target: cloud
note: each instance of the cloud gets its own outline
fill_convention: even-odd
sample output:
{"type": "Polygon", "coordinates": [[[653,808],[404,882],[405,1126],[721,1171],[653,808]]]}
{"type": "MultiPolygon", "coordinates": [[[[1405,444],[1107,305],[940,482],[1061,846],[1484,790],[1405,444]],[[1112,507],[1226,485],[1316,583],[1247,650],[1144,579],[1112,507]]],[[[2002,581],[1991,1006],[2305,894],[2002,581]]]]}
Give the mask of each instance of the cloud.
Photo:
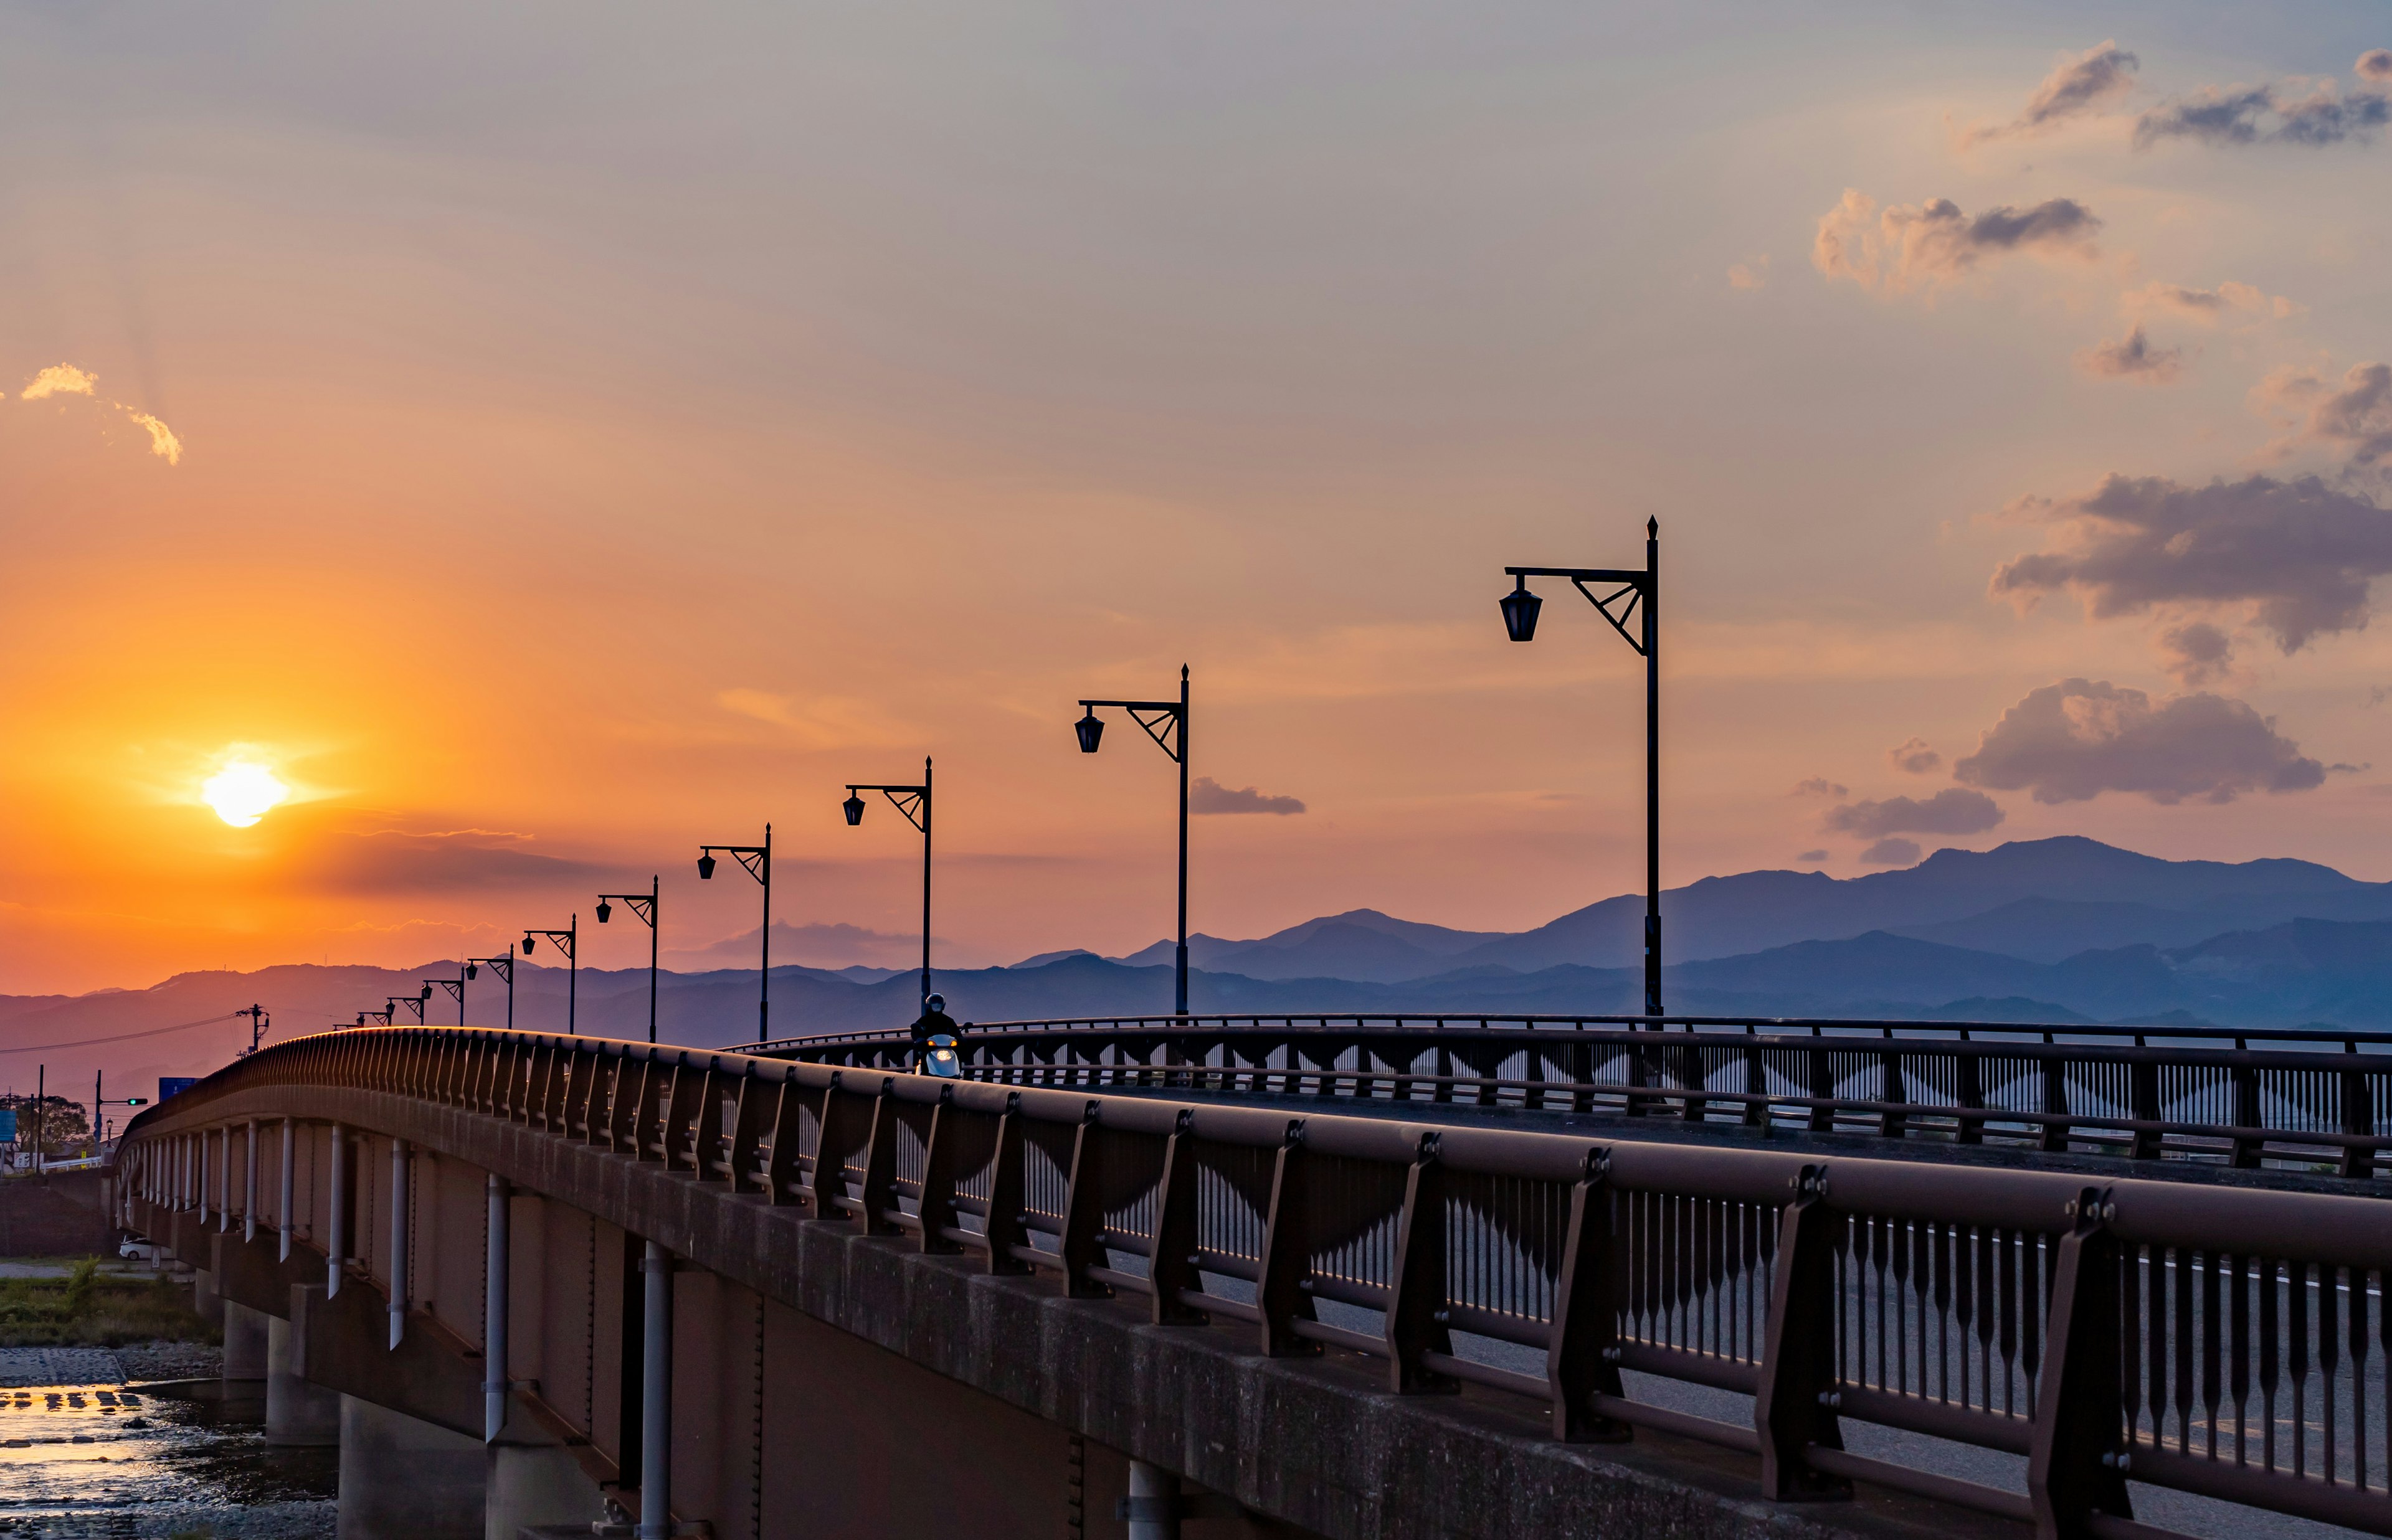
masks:
{"type": "Polygon", "coordinates": [[[1833,783],[1823,777],[1814,776],[1796,783],[1788,795],[1798,796],[1819,796],[1840,799],[1849,796],[1848,788],[1841,784],[1833,783]]]}
{"type": "Polygon", "coordinates": [[[2298,96],[2298,86],[2266,84],[2257,86],[2209,87],[2149,110],[2138,119],[2133,138],[2137,149],[2146,149],[2162,141],[2181,138],[2210,146],[2241,146],[2263,142],[2324,146],[2367,137],[2392,119],[2392,100],[2380,93],[2363,90],[2346,97],[2337,96],[2332,84],[2320,82],[2298,96]]]}
{"type": "MultiPolygon", "coordinates": [[[[32,401],[71,395],[96,398],[97,375],[70,364],[63,363],[41,369],[20,394],[20,400],[32,401]]],[[[107,405],[125,414],[128,419],[150,433],[151,452],[173,465],[178,464],[182,452],[181,441],[160,419],[113,400],[107,405]]]]}
{"type": "Polygon", "coordinates": [[[2122,307],[2130,315],[2155,313],[2211,328],[2232,317],[2247,316],[2255,319],[2288,319],[2306,312],[2306,307],[2284,296],[2269,296],[2256,287],[2229,280],[2210,291],[2157,281],[2122,295],[2122,307]]]}
{"type": "Polygon", "coordinates": [[[58,395],[79,395],[88,396],[94,395],[98,377],[69,364],[62,363],[41,369],[20,394],[20,400],[34,401],[58,395]]]}
{"type": "Polygon", "coordinates": [[[1921,846],[1911,840],[1898,837],[1888,837],[1877,841],[1862,851],[1859,859],[1865,863],[1888,866],[1909,866],[1917,863],[1922,855],[1921,846]]]}
{"type": "Polygon", "coordinates": [[[2224,630],[2207,622],[2194,621],[2167,629],[2159,639],[2164,666],[2184,684],[2193,686],[2218,681],[2231,672],[2231,640],[2224,630]]]}
{"type": "Polygon", "coordinates": [[[1829,859],[1830,852],[1823,848],[1800,852],[1796,858],[1798,861],[1805,863],[1822,862],[1829,859]]]}
{"type": "Polygon", "coordinates": [[[1823,821],[1826,830],[1869,838],[1909,833],[1965,835],[1981,833],[1997,826],[2006,816],[1996,803],[1981,792],[1959,788],[1948,788],[1922,800],[1900,796],[1880,800],[1865,800],[1831,809],[1823,821]]]}
{"type": "Polygon", "coordinates": [[[2379,48],[2361,54],[2354,64],[2354,72],[2363,79],[2382,83],[2392,83],[2392,49],[2379,48]]]}
{"type": "Polygon", "coordinates": [[[2062,55],[2017,118],[2007,123],[1975,127],[1961,135],[1962,148],[1999,137],[2039,135],[2073,118],[2093,114],[2131,89],[2138,63],[2136,54],[2122,49],[2112,38],[2079,55],[2062,55]]]}
{"type": "Polygon", "coordinates": [[[2183,348],[2152,347],[2139,323],[2124,339],[2103,341],[2075,356],[2081,371],[2097,378],[2135,380],[2150,385],[2172,382],[2180,375],[2183,360],[2183,348]]]}
{"type": "Polygon", "coordinates": [[[1295,796],[1267,795],[1253,787],[1235,789],[1223,787],[1209,777],[1196,777],[1190,790],[1190,812],[1196,814],[1254,814],[1292,815],[1306,812],[1306,805],[1295,796]]]}
{"type": "Polygon", "coordinates": [[[2392,516],[2366,498],[2333,488],[2313,475],[2282,480],[2264,475],[2193,487],[2161,477],[2130,478],[2112,473],[2092,494],[2057,500],[2032,498],[2012,506],[2012,515],[2048,521],[2057,526],[2056,548],[2020,557],[1997,569],[1991,592],[2026,602],[2066,588],[2077,591],[2095,619],[2142,613],[2157,605],[2244,604],[2289,654],[2317,636],[2362,628],[2367,622],[2370,580],[2392,570],[2392,516]]]}
{"type": "Polygon", "coordinates": [[[2106,791],[2132,793],[2166,806],[2192,797],[2221,805],[2252,791],[2294,792],[2320,785],[2326,770],[2244,702],[2201,692],[2154,701],[2139,690],[2076,678],[2035,689],[1983,734],[1977,753],[1956,763],[1955,776],[1969,784],[2001,790],[2030,789],[2035,802],[2053,804],[2089,799],[2106,791]]]}
{"type": "Polygon", "coordinates": [[[2026,209],[2000,205],[1970,217],[1947,199],[1933,199],[1919,206],[1895,205],[1878,213],[1874,199],[1848,188],[1838,206],[1819,219],[1814,248],[1814,264],[1827,278],[1847,278],[1866,291],[1881,287],[1888,295],[1939,289],[1963,280],[1984,262],[2015,253],[2089,258],[2096,254],[2092,238],[2102,223],[2084,205],[2069,199],[2053,199],[2026,209]]]}
{"type": "Polygon", "coordinates": [[[330,835],[296,856],[292,874],[304,884],[323,889],[355,893],[460,892],[499,887],[526,887],[597,879],[611,870],[588,862],[536,853],[524,848],[532,836],[501,831],[466,829],[421,833],[386,830],[330,835]]]}
{"type": "Polygon", "coordinates": [[[1732,288],[1744,291],[1758,291],[1765,287],[1768,279],[1769,255],[1763,254],[1732,265],[1727,271],[1727,280],[1732,288]]]}
{"type": "Polygon", "coordinates": [[[151,436],[151,452],[173,465],[177,465],[183,449],[180,441],[163,422],[153,416],[125,408],[131,420],[147,430],[151,436]]]}
{"type": "Polygon", "coordinates": [[[2351,366],[2338,390],[2313,370],[2291,365],[2272,371],[2252,391],[2251,403],[2256,410],[2292,413],[2286,421],[2297,424],[2296,430],[2269,447],[2280,455],[2304,443],[2321,444],[2344,450],[2352,467],[2372,467],[2392,457],[2392,366],[2372,362],[2351,366]]]}
{"type": "Polygon", "coordinates": [[[1923,738],[1914,736],[1886,752],[1889,762],[1896,769],[1914,774],[1930,773],[1943,763],[1942,755],[1930,746],[1923,738]]]}

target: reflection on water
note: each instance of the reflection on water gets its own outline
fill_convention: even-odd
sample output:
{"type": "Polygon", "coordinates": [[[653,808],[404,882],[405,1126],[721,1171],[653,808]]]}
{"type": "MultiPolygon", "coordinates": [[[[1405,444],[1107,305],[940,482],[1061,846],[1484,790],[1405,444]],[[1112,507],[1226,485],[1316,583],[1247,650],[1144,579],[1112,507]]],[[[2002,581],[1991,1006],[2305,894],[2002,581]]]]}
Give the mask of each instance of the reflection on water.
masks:
{"type": "Polygon", "coordinates": [[[0,1390],[0,1535],[156,1540],[189,1535],[235,1540],[310,1540],[333,1535],[338,1450],[270,1448],[264,1443],[262,1385],[250,1393],[223,1396],[211,1382],[167,1392],[105,1387],[0,1390]]]}

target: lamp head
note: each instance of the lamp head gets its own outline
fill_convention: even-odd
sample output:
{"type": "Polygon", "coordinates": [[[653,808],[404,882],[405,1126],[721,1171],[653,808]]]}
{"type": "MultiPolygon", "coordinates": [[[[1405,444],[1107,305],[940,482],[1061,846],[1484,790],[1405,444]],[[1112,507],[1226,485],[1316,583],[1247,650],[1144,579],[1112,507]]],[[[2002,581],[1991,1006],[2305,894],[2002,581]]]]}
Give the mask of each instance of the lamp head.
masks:
{"type": "Polygon", "coordinates": [[[478,965],[469,962],[465,966],[463,976],[467,981],[474,981],[478,977],[478,965]]]}
{"type": "Polygon", "coordinates": [[[527,933],[523,939],[522,946],[524,953],[527,956],[533,951],[535,943],[533,937],[527,933]]]}
{"type": "Polygon", "coordinates": [[[1094,714],[1093,707],[1088,707],[1082,718],[1073,724],[1080,748],[1083,753],[1091,754],[1098,753],[1104,727],[1104,722],[1094,714]]]}
{"type": "Polygon", "coordinates": [[[701,855],[697,861],[697,871],[701,880],[710,880],[714,874],[717,861],[709,851],[701,855]]]}
{"type": "Polygon", "coordinates": [[[603,898],[596,906],[595,916],[598,923],[604,925],[609,922],[611,912],[611,905],[603,898]]]}
{"type": "Polygon", "coordinates": [[[1514,641],[1524,642],[1533,641],[1541,602],[1540,598],[1527,589],[1525,576],[1515,577],[1515,589],[1499,602],[1508,637],[1514,641]]]}
{"type": "Polygon", "coordinates": [[[859,826],[865,809],[865,804],[863,798],[852,789],[850,796],[841,805],[846,822],[850,826],[859,826]]]}
{"type": "Polygon", "coordinates": [[[422,988],[419,998],[427,1002],[431,998],[433,991],[433,987],[430,983],[426,983],[422,988]]]}

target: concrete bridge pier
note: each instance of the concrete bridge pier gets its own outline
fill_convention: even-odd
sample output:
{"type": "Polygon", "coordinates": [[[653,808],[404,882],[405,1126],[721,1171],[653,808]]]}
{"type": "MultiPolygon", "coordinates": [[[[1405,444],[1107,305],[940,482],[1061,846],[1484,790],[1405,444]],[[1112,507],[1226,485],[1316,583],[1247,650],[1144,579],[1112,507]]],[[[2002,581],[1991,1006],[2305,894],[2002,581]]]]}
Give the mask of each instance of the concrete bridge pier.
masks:
{"type": "Polygon", "coordinates": [[[221,1301],[224,1338],[222,1377],[227,1382],[267,1379],[270,1373],[270,1315],[227,1298],[221,1301]]]}
{"type": "Polygon", "coordinates": [[[480,1442],[344,1393],[340,1398],[340,1448],[337,1540],[485,1540],[487,1455],[480,1442]]]}
{"type": "Polygon", "coordinates": [[[225,1302],[214,1273],[204,1268],[195,1268],[193,1275],[193,1291],[192,1307],[195,1313],[210,1325],[222,1328],[226,1321],[225,1302]]]}
{"type": "Polygon", "coordinates": [[[331,1447],[340,1440],[340,1398],[337,1392],[315,1385],[304,1378],[301,1345],[291,1320],[279,1316],[266,1316],[266,1442],[271,1445],[296,1447],[331,1447]]]}
{"type": "Polygon", "coordinates": [[[516,1540],[526,1527],[557,1526],[584,1535],[607,1517],[605,1497],[568,1448],[517,1410],[501,1434],[487,1445],[485,1540],[516,1540]]]}

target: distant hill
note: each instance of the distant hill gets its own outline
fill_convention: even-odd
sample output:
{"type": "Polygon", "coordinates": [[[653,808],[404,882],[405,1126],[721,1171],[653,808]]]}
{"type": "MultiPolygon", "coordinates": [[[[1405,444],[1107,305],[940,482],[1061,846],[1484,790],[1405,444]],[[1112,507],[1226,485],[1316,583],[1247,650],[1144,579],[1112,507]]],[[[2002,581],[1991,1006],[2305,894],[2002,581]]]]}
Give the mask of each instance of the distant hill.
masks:
{"type": "MultiPolygon", "coordinates": [[[[2008,843],[1985,852],[1944,848],[1913,868],[1838,880],[1818,873],[1766,871],[1704,879],[1662,894],[1665,955],[1677,962],[1736,956],[1808,940],[1848,939],[1875,930],[2052,963],[2090,946],[2181,946],[2237,929],[2256,929],[2298,918],[2392,920],[2392,884],[2364,884],[2317,863],[2278,859],[2235,863],[2165,861],[2074,836],[2008,843]]],[[[1633,964],[1641,953],[1644,899],[1625,894],[1579,910],[1525,933],[1492,934],[1412,925],[1367,910],[1314,920],[1250,942],[1191,937],[1191,964],[1267,979],[1325,976],[1396,983],[1481,964],[1529,973],[1558,965],[1618,966],[1633,964]]],[[[1160,942],[1123,961],[1170,964],[1171,946],[1160,942]]]]}
{"type": "MultiPolygon", "coordinates": [[[[1696,882],[1665,895],[1666,999],[1673,1011],[1717,1016],[1890,1017],[2392,1029],[2392,885],[2360,883],[2313,862],[2169,862],[2080,838],[2016,842],[1984,853],[1944,849],[1911,870],[1840,880],[1803,872],[1759,872],[1696,882]]],[[[1191,937],[1191,1006],[1202,1013],[1627,1014],[1640,999],[1641,899],[1623,896],[1514,935],[1408,923],[1371,909],[1321,917],[1253,941],[1191,937]]],[[[150,989],[0,998],[0,1089],[31,1090],[37,1076],[78,1097],[101,1070],[115,1094],[150,1094],[158,1076],[201,1072],[226,1062],[249,1037],[229,1013],[254,1001],[272,1012],[275,1038],[320,1029],[454,968],[441,961],[412,970],[301,965],[179,975],[150,989]]],[[[961,1021],[1164,1014],[1172,997],[1171,947],[1161,944],[1122,960],[1065,949],[1008,967],[940,971],[933,980],[961,1021]]],[[[917,1013],[919,983],[911,969],[774,967],[770,1029],[774,1037],[902,1026],[917,1013]]],[[[659,1033],[668,1042],[726,1046],[754,1040],[758,1024],[756,971],[733,967],[662,975],[659,1033]]],[[[573,1019],[583,1033],[637,1039],[647,1035],[646,971],[583,969],[573,1019]]],[[[566,972],[526,963],[518,972],[514,1019],[518,1027],[560,1030],[567,1024],[566,972]]],[[[505,1022],[505,989],[487,974],[468,990],[468,1019],[480,1026],[505,1022]]],[[[453,1003],[438,994],[428,1007],[433,1021],[455,1020],[453,1003]]]]}

